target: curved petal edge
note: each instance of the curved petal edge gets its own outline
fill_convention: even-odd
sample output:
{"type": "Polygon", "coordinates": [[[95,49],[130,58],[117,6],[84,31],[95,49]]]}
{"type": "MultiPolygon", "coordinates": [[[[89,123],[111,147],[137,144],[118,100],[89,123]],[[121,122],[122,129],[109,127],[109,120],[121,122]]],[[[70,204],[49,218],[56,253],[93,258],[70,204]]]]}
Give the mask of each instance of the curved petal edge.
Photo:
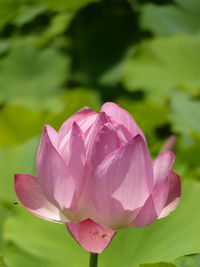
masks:
{"type": "Polygon", "coordinates": [[[112,102],[106,102],[101,108],[100,112],[104,112],[113,119],[119,125],[125,125],[126,127],[129,131],[132,136],[133,137],[139,134],[143,137],[144,140],[146,140],[144,135],[142,131],[137,124],[130,114],[124,109],[118,105],[112,102]]]}
{"type": "Polygon", "coordinates": [[[86,220],[79,222],[70,222],[66,223],[67,228],[72,237],[77,241],[79,245],[87,251],[93,253],[101,253],[106,249],[116,233],[116,231],[107,228],[101,225],[96,223],[92,220],[90,219],[86,219],[86,220]]]}
{"type": "Polygon", "coordinates": [[[37,155],[36,164],[38,175],[38,182],[40,185],[41,189],[48,200],[56,206],[67,209],[71,207],[71,206],[75,191],[75,183],[74,178],[72,174],[63,159],[53,145],[49,137],[46,125],[43,130],[43,134],[40,143],[37,155]]]}
{"type": "Polygon", "coordinates": [[[162,184],[169,174],[173,166],[175,160],[175,156],[173,152],[169,151],[166,151],[160,154],[159,154],[153,163],[154,181],[154,186],[155,188],[161,184],[162,184]]]}
{"type": "Polygon", "coordinates": [[[180,200],[181,190],[181,184],[179,175],[172,171],[171,171],[169,175],[169,188],[168,195],[165,206],[160,213],[158,219],[163,218],[167,216],[173,211],[175,210],[178,205],[180,200]]]}
{"type": "Polygon", "coordinates": [[[73,124],[74,120],[77,123],[91,116],[92,115],[96,114],[96,112],[92,110],[92,109],[88,107],[84,107],[78,111],[64,122],[61,126],[58,132],[58,138],[59,142],[61,142],[63,138],[64,138],[71,128],[73,124]]]}
{"type": "Polygon", "coordinates": [[[69,220],[59,211],[59,209],[49,202],[44,195],[38,183],[38,178],[31,175],[25,174],[15,174],[15,176],[14,185],[16,194],[21,203],[23,204],[26,209],[35,215],[42,218],[46,220],[52,221],[60,223],[65,223],[69,220]]]}

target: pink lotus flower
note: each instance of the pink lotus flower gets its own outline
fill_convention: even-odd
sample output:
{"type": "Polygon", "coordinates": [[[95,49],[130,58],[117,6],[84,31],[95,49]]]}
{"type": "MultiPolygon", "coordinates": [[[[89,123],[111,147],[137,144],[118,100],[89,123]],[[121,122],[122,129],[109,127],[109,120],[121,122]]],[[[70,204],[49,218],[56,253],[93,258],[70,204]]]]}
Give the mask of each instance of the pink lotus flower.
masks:
{"type": "Polygon", "coordinates": [[[152,163],[144,135],[129,113],[114,103],[105,103],[98,114],[88,107],[84,108],[65,121],[57,133],[49,124],[44,127],[37,157],[37,177],[27,174],[15,174],[15,189],[20,202],[33,214],[47,220],[66,224],[68,231],[84,249],[93,253],[101,253],[108,245],[118,229],[132,227],[143,227],[158,219],[166,216],[176,208],[180,197],[180,183],[179,176],[171,170],[175,159],[173,152],[165,152],[161,154],[152,163]]]}

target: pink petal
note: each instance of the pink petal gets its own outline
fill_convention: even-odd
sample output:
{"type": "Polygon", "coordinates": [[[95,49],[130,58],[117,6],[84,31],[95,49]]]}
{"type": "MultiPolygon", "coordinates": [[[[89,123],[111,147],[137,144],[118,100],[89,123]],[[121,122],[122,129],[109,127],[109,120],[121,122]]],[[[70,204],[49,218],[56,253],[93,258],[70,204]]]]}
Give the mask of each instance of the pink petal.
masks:
{"type": "MultiPolygon", "coordinates": [[[[91,193],[95,204],[98,211],[106,221],[110,220],[109,225],[116,224],[116,218],[120,218],[120,214],[126,210],[133,211],[139,207],[141,207],[152,192],[153,184],[153,174],[151,160],[146,144],[142,137],[138,135],[135,137],[124,146],[115,151],[107,157],[104,160],[99,167],[93,179],[93,189],[91,193]],[[119,209],[120,205],[116,205],[117,201],[118,201],[123,209],[119,209]],[[114,197],[116,201],[112,201],[114,197]]],[[[122,225],[121,220],[117,224],[122,225]]],[[[127,217],[128,220],[131,219],[127,217]]]]}
{"type": "Polygon", "coordinates": [[[118,135],[118,129],[114,127],[105,114],[106,113],[100,113],[97,118],[95,122],[92,126],[90,131],[86,139],[87,155],[87,159],[85,167],[84,180],[84,185],[81,196],[81,201],[79,198],[79,208],[78,215],[79,219],[83,220],[91,216],[94,216],[91,218],[99,218],[98,222],[103,221],[99,217],[96,210],[92,199],[91,198],[91,192],[93,191],[94,179],[95,173],[98,167],[108,154],[112,152],[122,145],[125,141],[122,141],[118,135]]]}
{"type": "Polygon", "coordinates": [[[79,245],[87,251],[93,253],[100,253],[104,251],[106,249],[116,233],[116,232],[110,229],[104,227],[100,225],[89,219],[86,220],[81,222],[70,222],[66,223],[67,228],[69,232],[72,236],[79,244],[79,245]]]}
{"type": "Polygon", "coordinates": [[[93,203],[90,197],[90,194],[93,189],[93,179],[94,173],[101,162],[107,154],[111,152],[117,148],[118,142],[115,131],[113,127],[108,121],[105,113],[99,114],[88,135],[86,139],[87,155],[87,159],[85,168],[84,183],[83,193],[81,197],[81,209],[79,212],[79,217],[82,221],[90,215],[94,213],[94,208],[93,203]],[[89,214],[88,212],[89,209],[89,214]]]}
{"type": "Polygon", "coordinates": [[[132,226],[137,227],[143,227],[148,225],[157,220],[161,211],[165,205],[168,196],[169,184],[168,176],[163,183],[159,185],[141,208],[139,212],[132,223],[132,226]]]}
{"type": "Polygon", "coordinates": [[[83,157],[85,160],[85,148],[82,131],[81,130],[79,126],[78,126],[76,122],[74,122],[72,126],[72,128],[67,135],[66,138],[63,139],[58,149],[58,151],[59,153],[66,163],[68,165],[69,163],[76,154],[76,157],[83,157]]]}
{"type": "MultiPolygon", "coordinates": [[[[71,175],[72,175],[75,182],[75,192],[73,204],[76,205],[76,202],[77,203],[82,190],[83,190],[83,185],[84,171],[86,156],[84,141],[83,139],[82,132],[77,124],[74,121],[72,128],[71,135],[69,140],[68,155],[66,155],[67,161],[67,165],[71,175]]],[[[72,207],[70,208],[76,208],[74,207],[76,206],[72,207]]]]}
{"type": "Polygon", "coordinates": [[[109,123],[104,124],[104,126],[100,127],[96,130],[94,138],[93,143],[90,144],[90,155],[88,155],[89,160],[87,161],[95,172],[97,168],[100,164],[105,158],[108,155],[114,151],[118,148],[123,144],[124,144],[120,139],[118,135],[117,130],[112,124],[113,123],[107,122],[109,123]]]}
{"type": "Polygon", "coordinates": [[[137,227],[142,227],[146,226],[150,224],[158,218],[158,214],[157,214],[155,205],[154,200],[152,196],[150,196],[145,203],[136,217],[132,223],[132,226],[137,227]]]}
{"type": "Polygon", "coordinates": [[[155,188],[160,184],[164,182],[165,178],[166,179],[170,172],[172,168],[174,163],[175,157],[173,153],[168,151],[160,154],[155,160],[153,164],[154,180],[154,184],[155,188]]]}
{"type": "Polygon", "coordinates": [[[64,122],[60,129],[58,133],[58,138],[60,143],[67,134],[71,128],[73,124],[74,120],[77,124],[85,119],[89,118],[97,113],[92,110],[92,109],[88,107],[85,107],[83,108],[73,115],[67,120],[64,122]]]}
{"type": "Polygon", "coordinates": [[[98,116],[99,115],[95,113],[95,114],[92,115],[78,122],[78,124],[85,136],[87,136],[91,128],[95,121],[98,116]]]}
{"type": "Polygon", "coordinates": [[[179,202],[180,198],[181,189],[179,176],[175,173],[174,172],[170,172],[170,173],[163,183],[159,185],[145,203],[138,214],[134,220],[132,224],[132,226],[137,227],[143,227],[150,224],[157,219],[163,218],[164,217],[168,215],[176,208],[179,202]]]}
{"type": "Polygon", "coordinates": [[[121,125],[125,127],[131,133],[132,137],[137,136],[135,135],[140,134],[144,139],[145,141],[145,137],[143,133],[137,124],[129,113],[118,105],[114,103],[110,102],[108,102],[104,104],[101,109],[101,112],[104,112],[109,116],[119,125],[121,125]]]}
{"type": "Polygon", "coordinates": [[[38,182],[38,178],[27,174],[16,174],[14,183],[15,189],[17,196],[22,204],[31,212],[35,215],[42,218],[50,221],[66,223],[68,220],[59,210],[59,209],[50,203],[46,198],[41,190],[40,186],[38,182]]]}
{"type": "Polygon", "coordinates": [[[42,139],[41,140],[39,150],[37,156],[37,167],[38,173],[39,183],[43,192],[48,200],[56,205],[62,208],[69,208],[71,205],[75,190],[75,183],[73,178],[71,174],[64,161],[58,153],[55,148],[52,144],[49,137],[46,126],[43,131],[42,139]]]}
{"type": "Polygon", "coordinates": [[[49,138],[51,142],[55,148],[56,150],[58,146],[58,133],[55,131],[56,130],[49,125],[44,126],[46,127],[46,131],[47,131],[49,138]]]}
{"type": "Polygon", "coordinates": [[[158,217],[160,213],[164,207],[166,203],[168,197],[169,189],[169,174],[164,181],[163,183],[158,186],[157,187],[154,191],[152,195],[153,197],[156,210],[158,217]]]}
{"type": "Polygon", "coordinates": [[[168,137],[164,144],[162,145],[161,152],[170,151],[174,151],[176,147],[177,136],[174,134],[172,134],[172,135],[168,137]]]}
{"type": "Polygon", "coordinates": [[[63,158],[66,158],[66,156],[68,152],[67,147],[68,149],[69,141],[70,137],[72,134],[73,123],[76,123],[79,128],[80,126],[80,129],[83,134],[83,138],[85,139],[89,133],[91,128],[92,128],[92,125],[95,121],[98,115],[96,113],[95,115],[91,115],[91,116],[84,119],[77,123],[74,121],[72,124],[71,128],[62,139],[62,140],[60,139],[58,143],[58,150],[60,154],[61,154],[63,158]]]}
{"type": "Polygon", "coordinates": [[[171,213],[177,206],[179,202],[181,193],[181,189],[180,178],[175,172],[170,172],[169,177],[169,187],[167,199],[165,205],[165,206],[159,216],[159,218],[161,218],[165,217],[171,213]]]}
{"type": "Polygon", "coordinates": [[[67,162],[71,173],[73,174],[73,177],[75,177],[76,182],[82,178],[84,169],[86,155],[85,154],[85,147],[82,132],[79,126],[74,122],[73,125],[71,134],[69,142],[69,153],[67,162]]]}
{"type": "Polygon", "coordinates": [[[168,191],[169,187],[168,176],[163,183],[159,185],[141,208],[139,212],[132,223],[132,226],[137,227],[143,227],[148,225],[158,219],[159,215],[165,204],[167,199],[168,191]]]}
{"type": "Polygon", "coordinates": [[[101,129],[106,123],[110,122],[108,118],[105,113],[99,113],[95,121],[92,126],[90,131],[86,138],[85,143],[87,154],[87,158],[89,157],[90,159],[91,155],[90,155],[92,152],[93,146],[96,141],[98,134],[101,129]]]}

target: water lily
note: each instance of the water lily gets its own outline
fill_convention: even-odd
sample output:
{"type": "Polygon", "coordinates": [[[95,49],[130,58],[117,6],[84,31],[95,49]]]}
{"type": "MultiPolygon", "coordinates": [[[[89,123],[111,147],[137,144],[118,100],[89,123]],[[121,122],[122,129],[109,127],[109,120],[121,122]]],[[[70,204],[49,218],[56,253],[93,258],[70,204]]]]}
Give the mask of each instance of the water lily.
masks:
{"type": "Polygon", "coordinates": [[[85,250],[94,253],[101,253],[109,244],[118,229],[133,227],[143,227],[150,224],[156,220],[165,217],[175,209],[180,199],[180,178],[172,169],[175,158],[174,153],[167,151],[163,152],[152,162],[145,137],[143,133],[129,113],[114,103],[106,103],[101,107],[100,114],[87,107],[80,110],[63,123],[63,124],[57,133],[49,124],[44,127],[36,159],[37,177],[27,174],[15,174],[15,191],[22,204],[31,212],[37,216],[50,221],[66,224],[68,231],[85,250]]]}

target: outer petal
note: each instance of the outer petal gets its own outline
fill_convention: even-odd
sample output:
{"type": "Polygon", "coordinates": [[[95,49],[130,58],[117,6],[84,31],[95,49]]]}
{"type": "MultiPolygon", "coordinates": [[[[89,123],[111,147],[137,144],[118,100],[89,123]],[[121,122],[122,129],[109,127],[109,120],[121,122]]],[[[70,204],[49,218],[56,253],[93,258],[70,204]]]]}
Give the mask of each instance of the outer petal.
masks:
{"type": "Polygon", "coordinates": [[[169,187],[169,183],[167,177],[164,182],[157,187],[153,193],[147,200],[143,206],[141,208],[138,214],[134,220],[132,224],[132,226],[137,227],[143,227],[148,225],[155,221],[158,218],[161,211],[165,205],[167,198],[169,187]]]}
{"type": "Polygon", "coordinates": [[[176,142],[177,136],[174,134],[172,134],[172,135],[168,137],[164,144],[163,144],[160,152],[171,151],[175,151],[176,147],[176,142]]]}
{"type": "Polygon", "coordinates": [[[104,112],[114,120],[118,125],[122,125],[126,127],[131,134],[133,138],[135,135],[140,134],[144,139],[145,140],[144,134],[143,133],[134,120],[130,114],[125,110],[118,105],[114,103],[110,102],[108,102],[104,104],[101,109],[101,112],[104,112]]]}
{"type": "Polygon", "coordinates": [[[75,190],[75,183],[73,178],[71,174],[64,161],[55,149],[50,140],[46,127],[44,129],[37,157],[37,167],[38,173],[39,183],[43,192],[48,200],[56,205],[62,208],[70,208],[72,200],[75,190]]]}
{"type": "Polygon", "coordinates": [[[88,107],[84,107],[76,113],[63,123],[58,133],[58,138],[60,143],[70,130],[72,126],[74,121],[77,123],[79,123],[83,124],[83,119],[85,122],[86,124],[86,121],[84,120],[88,118],[87,122],[89,123],[88,127],[90,126],[92,122],[90,124],[90,117],[94,117],[93,115],[97,114],[92,109],[88,107]]]}
{"type": "Polygon", "coordinates": [[[152,196],[150,196],[145,203],[136,217],[133,222],[131,226],[138,227],[142,227],[146,226],[150,224],[158,218],[158,214],[157,214],[155,205],[154,200],[152,196]]]}
{"type": "Polygon", "coordinates": [[[156,188],[159,184],[163,183],[165,179],[166,179],[170,172],[172,168],[174,163],[175,157],[173,153],[173,152],[166,151],[166,152],[161,153],[155,160],[153,164],[154,180],[154,187],[156,188]]]}
{"type": "Polygon", "coordinates": [[[41,190],[40,186],[38,183],[38,178],[27,174],[16,174],[15,176],[15,180],[14,184],[16,193],[21,203],[31,212],[35,215],[44,219],[51,221],[65,223],[69,220],[59,211],[59,209],[50,203],[46,198],[41,190]]]}
{"type": "Polygon", "coordinates": [[[116,232],[110,229],[104,227],[100,225],[89,219],[86,220],[81,222],[70,222],[66,223],[67,228],[69,232],[75,240],[79,243],[81,247],[90,252],[95,253],[100,253],[104,251],[106,249],[116,233],[116,232]]]}
{"type": "Polygon", "coordinates": [[[169,177],[169,189],[167,199],[165,205],[165,206],[161,212],[159,216],[159,218],[161,218],[165,217],[171,213],[177,206],[179,202],[181,193],[181,188],[180,177],[174,172],[170,172],[169,177]]]}
{"type": "Polygon", "coordinates": [[[165,179],[164,183],[159,185],[153,193],[147,200],[145,203],[141,208],[139,212],[134,220],[132,224],[132,226],[137,227],[143,227],[148,225],[155,221],[157,219],[158,219],[160,213],[164,206],[165,206],[167,198],[169,188],[169,184],[168,179],[165,179]]]}
{"type": "Polygon", "coordinates": [[[163,183],[159,185],[145,203],[136,217],[133,222],[131,226],[138,227],[143,227],[149,224],[150,224],[157,219],[163,218],[164,217],[170,214],[177,206],[179,202],[180,198],[180,181],[179,177],[176,173],[172,172],[170,172],[170,173],[163,183]]]}
{"type": "MultiPolygon", "coordinates": [[[[133,211],[139,207],[141,207],[152,192],[153,184],[153,175],[151,161],[146,144],[142,137],[138,135],[132,139],[129,143],[115,151],[107,157],[105,159],[99,167],[93,180],[94,182],[92,194],[94,202],[99,213],[107,219],[109,218],[111,225],[116,224],[115,217],[119,217],[121,211],[113,200],[113,198],[119,202],[125,211],[126,210],[133,211]]],[[[120,220],[117,224],[121,225],[120,220]]]]}

